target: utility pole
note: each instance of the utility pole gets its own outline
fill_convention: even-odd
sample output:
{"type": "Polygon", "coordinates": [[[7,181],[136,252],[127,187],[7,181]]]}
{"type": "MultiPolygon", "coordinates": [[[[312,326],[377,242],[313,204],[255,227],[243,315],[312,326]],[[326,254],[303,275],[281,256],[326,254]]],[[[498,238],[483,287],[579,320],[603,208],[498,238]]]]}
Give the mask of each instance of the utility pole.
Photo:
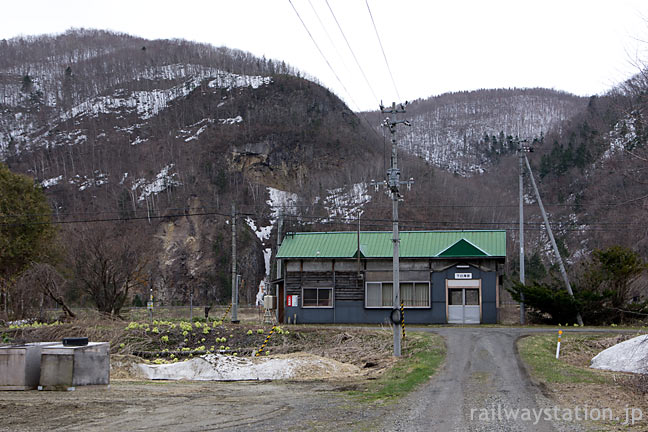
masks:
{"type": "MultiPolygon", "coordinates": [[[[564,266],[564,264],[556,244],[541,198],[527,157],[524,154],[524,158],[534,190],[544,221],[554,252],[558,262],[561,274],[565,283],[568,294],[573,298],[574,296],[570,282],[564,266]]],[[[583,323],[580,313],[577,313],[577,322],[581,327],[583,323]]]]}
{"type": "Polygon", "coordinates": [[[190,293],[190,322],[192,323],[193,321],[193,284],[190,293]]]}
{"type": "MultiPolygon", "coordinates": [[[[524,150],[522,145],[522,141],[518,139],[519,171],[519,240],[520,244],[519,253],[519,258],[520,262],[519,267],[519,276],[521,284],[525,284],[525,263],[524,240],[524,211],[523,207],[524,203],[523,196],[523,177],[524,169],[523,164],[524,150]]],[[[525,312],[524,293],[520,292],[520,324],[525,325],[525,312]]]]}
{"type": "MultiPolygon", "coordinates": [[[[393,342],[394,348],[393,355],[397,357],[401,355],[401,333],[399,325],[396,324],[400,322],[400,307],[399,246],[400,242],[398,220],[398,205],[399,201],[402,197],[400,194],[400,185],[407,185],[409,190],[413,183],[413,179],[406,181],[400,181],[400,169],[398,168],[397,149],[397,144],[395,136],[396,127],[399,123],[410,127],[411,125],[407,120],[397,121],[397,114],[405,113],[405,106],[407,102],[400,104],[400,109],[397,109],[396,104],[392,102],[392,107],[388,110],[381,104],[380,109],[383,114],[389,114],[393,115],[393,120],[388,117],[384,119],[383,126],[388,127],[391,134],[392,149],[390,167],[387,171],[387,178],[384,183],[391,192],[392,200],[392,216],[393,234],[392,238],[393,246],[393,279],[392,310],[391,317],[393,324],[393,342]]],[[[380,183],[372,183],[378,188],[380,183]]]]}
{"type": "MultiPolygon", "coordinates": [[[[279,210],[278,220],[277,233],[277,254],[282,242],[283,219],[283,214],[282,210],[279,210]]],[[[276,275],[277,279],[281,279],[282,273],[281,260],[277,259],[275,254],[276,266],[276,275]]]]}
{"type": "MultiPolygon", "coordinates": [[[[277,251],[275,255],[276,265],[276,278],[281,280],[282,274],[282,265],[281,260],[276,258],[282,241],[283,219],[283,212],[280,208],[278,217],[277,236],[277,251]]],[[[276,310],[275,308],[276,321],[279,322],[280,318],[279,311],[280,309],[278,305],[285,300],[283,298],[279,298],[279,282],[275,286],[275,290],[276,310]]]]}
{"type": "Polygon", "coordinates": [[[233,202],[232,205],[231,215],[232,221],[232,268],[232,308],[231,323],[237,323],[239,322],[237,314],[238,304],[238,287],[237,272],[236,249],[236,212],[235,205],[233,202]]]}

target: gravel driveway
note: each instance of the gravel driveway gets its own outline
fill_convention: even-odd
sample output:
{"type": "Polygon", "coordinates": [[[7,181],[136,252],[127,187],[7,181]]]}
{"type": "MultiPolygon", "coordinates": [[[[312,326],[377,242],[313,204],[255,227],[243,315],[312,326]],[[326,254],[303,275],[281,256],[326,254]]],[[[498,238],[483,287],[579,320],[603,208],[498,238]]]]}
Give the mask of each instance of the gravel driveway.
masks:
{"type": "Polygon", "coordinates": [[[516,352],[516,340],[524,333],[529,333],[529,329],[489,328],[446,328],[418,329],[425,331],[433,331],[444,337],[447,345],[446,363],[436,377],[405,399],[383,425],[383,431],[546,431],[581,430],[577,424],[562,424],[546,420],[544,408],[553,408],[553,403],[544,397],[539,390],[530,380],[516,352]]]}

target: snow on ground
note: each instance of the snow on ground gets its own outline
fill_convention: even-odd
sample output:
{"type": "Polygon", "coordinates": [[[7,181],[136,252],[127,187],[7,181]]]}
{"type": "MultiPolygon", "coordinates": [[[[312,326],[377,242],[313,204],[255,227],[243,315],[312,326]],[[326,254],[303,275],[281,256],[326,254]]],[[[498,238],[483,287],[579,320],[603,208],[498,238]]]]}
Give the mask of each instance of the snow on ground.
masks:
{"type": "Polygon", "coordinates": [[[303,353],[290,354],[267,358],[248,358],[229,356],[218,354],[210,354],[182,362],[161,365],[141,364],[136,365],[137,372],[152,380],[183,380],[216,381],[261,380],[294,379],[321,379],[325,378],[356,375],[361,370],[353,365],[338,362],[334,360],[303,353]]]}
{"type": "Polygon", "coordinates": [[[134,181],[131,189],[136,192],[140,187],[142,191],[141,191],[138,201],[142,201],[151,195],[155,195],[171,187],[178,186],[182,183],[176,179],[177,175],[176,173],[169,174],[169,171],[173,168],[174,164],[170,164],[166,166],[157,174],[155,179],[149,183],[145,178],[141,178],[134,181]]]}
{"type": "Polygon", "coordinates": [[[186,142],[192,141],[193,140],[197,140],[199,135],[203,133],[207,128],[207,125],[203,125],[205,126],[200,127],[194,134],[184,140],[186,142]]]}
{"type": "Polygon", "coordinates": [[[99,96],[78,105],[61,115],[61,120],[65,121],[80,115],[89,115],[96,118],[101,114],[107,114],[125,110],[131,112],[135,112],[144,120],[151,118],[167,107],[170,102],[181,97],[186,96],[200,84],[200,77],[195,77],[190,80],[180,85],[167,89],[158,89],[150,91],[138,91],[128,92],[125,90],[121,90],[110,96],[99,96]]]}
{"type": "MultiPolygon", "coordinates": [[[[176,136],[176,138],[183,138],[185,142],[189,142],[193,140],[197,140],[200,135],[207,130],[208,124],[212,124],[216,121],[211,118],[206,118],[189,126],[189,129],[180,129],[178,132],[181,134],[176,136]],[[197,132],[192,133],[191,128],[198,127],[196,126],[202,125],[195,131],[197,132]]],[[[232,125],[237,124],[243,122],[243,119],[241,115],[231,118],[219,118],[218,121],[221,125],[232,125]]]]}
{"type": "Polygon", "coordinates": [[[591,368],[610,370],[614,371],[640,373],[644,374],[648,373],[648,335],[641,335],[608,348],[600,353],[591,360],[591,368]]]}
{"type": "Polygon", "coordinates": [[[220,124],[229,125],[240,123],[243,121],[242,115],[241,117],[240,115],[233,118],[227,118],[219,119],[220,124]]]}
{"type": "Polygon", "coordinates": [[[40,185],[44,188],[48,188],[57,185],[62,179],[62,175],[59,175],[59,176],[41,181],[40,185]]]}
{"type": "Polygon", "coordinates": [[[269,84],[273,81],[271,77],[240,75],[224,72],[220,72],[215,79],[211,80],[208,85],[211,88],[225,88],[230,89],[238,87],[251,87],[255,89],[263,85],[269,84]]]}
{"type": "MultiPolygon", "coordinates": [[[[128,91],[121,89],[108,96],[99,96],[84,102],[78,105],[61,115],[61,120],[64,121],[80,115],[90,115],[97,118],[100,113],[110,113],[123,110],[137,112],[141,119],[148,119],[154,116],[167,107],[171,101],[188,95],[200,85],[203,79],[217,76],[208,83],[210,88],[225,88],[229,90],[238,87],[251,87],[255,89],[265,84],[270,84],[273,80],[269,77],[238,75],[209,68],[204,70],[194,71],[194,75],[181,74],[171,75],[189,78],[185,82],[167,89],[156,89],[149,91],[128,91]]],[[[220,119],[231,124],[239,122],[243,119],[239,116],[232,119],[220,119]]]]}
{"type": "Polygon", "coordinates": [[[255,304],[258,306],[263,306],[264,302],[265,291],[266,289],[265,281],[261,280],[259,284],[259,289],[257,293],[256,298],[255,304]]]}
{"type": "MultiPolygon", "coordinates": [[[[273,223],[270,225],[257,228],[255,221],[251,217],[247,216],[245,220],[249,227],[254,232],[261,242],[261,243],[265,245],[266,241],[270,239],[271,233],[273,227],[273,223]]],[[[264,258],[265,266],[265,274],[269,276],[271,267],[270,262],[272,254],[272,249],[268,247],[263,249],[264,258]]]]}
{"type": "Polygon", "coordinates": [[[349,220],[363,214],[363,206],[371,200],[371,196],[368,194],[367,183],[362,182],[352,185],[350,189],[340,188],[332,189],[328,190],[329,195],[322,200],[322,205],[327,211],[330,218],[341,218],[349,220]]]}
{"type": "Polygon", "coordinates": [[[263,250],[265,266],[266,274],[268,276],[270,275],[271,267],[272,248],[264,248],[263,250]]]}
{"type": "MultiPolygon", "coordinates": [[[[135,113],[143,120],[149,119],[163,110],[174,100],[188,95],[201,85],[204,80],[208,79],[210,88],[222,88],[229,91],[235,88],[248,87],[255,89],[272,83],[272,77],[240,75],[201,65],[171,64],[173,65],[154,66],[134,75],[126,80],[143,80],[166,81],[167,85],[178,84],[168,88],[158,88],[148,91],[130,91],[122,88],[110,93],[90,98],[79,103],[59,116],[59,121],[65,121],[80,116],[97,117],[101,114],[118,114],[123,118],[124,114],[135,113]]],[[[21,113],[12,114],[6,110],[0,113],[4,118],[13,117],[0,138],[0,160],[7,157],[11,144],[14,151],[21,151],[34,145],[47,145],[68,144],[68,142],[53,143],[49,138],[49,130],[35,139],[28,136],[37,130],[31,116],[25,116],[21,113]]],[[[7,106],[17,106],[28,102],[27,97],[21,90],[21,85],[5,85],[5,92],[2,96],[2,103],[7,106]]],[[[60,84],[51,76],[44,79],[50,83],[43,91],[45,105],[55,106],[60,84]]],[[[40,90],[42,77],[38,73],[46,74],[45,70],[28,69],[33,75],[33,91],[40,90]]],[[[218,119],[221,124],[232,125],[243,122],[241,115],[231,118],[218,119]]],[[[105,88],[99,88],[97,92],[104,92],[122,85],[122,81],[113,81],[105,88]]],[[[132,145],[139,144],[136,140],[132,145]]]]}
{"type": "Polygon", "coordinates": [[[633,145],[637,141],[636,118],[632,115],[637,113],[632,113],[627,116],[616,123],[613,130],[609,133],[608,138],[610,143],[610,147],[603,155],[601,159],[604,160],[608,159],[618,152],[633,145]]]}
{"type": "Polygon", "coordinates": [[[131,146],[134,146],[142,143],[147,141],[147,139],[142,139],[142,138],[138,136],[135,140],[130,143],[131,146]]]}
{"type": "Polygon", "coordinates": [[[192,76],[211,77],[225,72],[218,69],[194,64],[169,64],[171,65],[153,66],[146,69],[139,74],[137,79],[160,80],[173,80],[185,78],[192,76]]]}
{"type": "Polygon", "coordinates": [[[81,176],[77,174],[68,181],[69,184],[76,185],[79,189],[79,191],[83,191],[93,186],[100,186],[108,183],[108,175],[95,170],[93,177],[81,176]]]}
{"type": "Polygon", "coordinates": [[[264,242],[270,238],[271,233],[272,229],[272,225],[257,228],[255,221],[250,217],[246,217],[246,222],[252,231],[254,232],[261,242],[264,242]]]}
{"type": "Polygon", "coordinates": [[[270,207],[272,216],[271,217],[271,222],[273,223],[278,219],[280,211],[288,215],[296,215],[296,209],[295,205],[297,204],[298,198],[297,194],[276,189],[271,187],[267,187],[269,198],[266,202],[270,207]]]}

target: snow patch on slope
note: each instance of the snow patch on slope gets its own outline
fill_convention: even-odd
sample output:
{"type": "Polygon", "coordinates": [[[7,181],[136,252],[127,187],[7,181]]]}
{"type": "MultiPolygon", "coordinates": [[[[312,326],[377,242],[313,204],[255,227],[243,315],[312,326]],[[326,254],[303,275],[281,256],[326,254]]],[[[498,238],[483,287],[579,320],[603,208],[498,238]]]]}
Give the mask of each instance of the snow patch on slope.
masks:
{"type": "Polygon", "coordinates": [[[68,181],[69,184],[75,185],[78,187],[79,191],[83,191],[93,186],[100,186],[108,183],[108,175],[95,170],[93,177],[82,176],[77,174],[68,181]]]}
{"type": "MultiPolygon", "coordinates": [[[[169,74],[169,76],[188,78],[185,82],[167,89],[157,89],[149,91],[133,91],[119,90],[108,96],[100,96],[84,102],[78,105],[61,115],[61,120],[65,121],[80,115],[89,115],[97,118],[99,114],[108,114],[124,110],[137,113],[140,118],[145,120],[154,116],[164,109],[174,100],[186,96],[195,90],[205,78],[212,78],[215,74],[217,78],[210,81],[208,85],[211,88],[225,88],[229,90],[239,87],[251,87],[255,89],[265,84],[270,84],[273,80],[269,77],[240,75],[225,72],[209,68],[195,71],[192,75],[184,74],[169,74]]],[[[172,65],[179,71],[185,71],[178,65],[172,65]]],[[[164,69],[156,71],[164,75],[164,69]]],[[[149,76],[157,76],[154,72],[149,76]]],[[[240,122],[242,119],[234,122],[240,122]]]]}
{"type": "Polygon", "coordinates": [[[220,124],[229,125],[240,123],[243,121],[242,115],[241,117],[240,115],[233,118],[229,118],[219,119],[220,124]]]}
{"type": "Polygon", "coordinates": [[[281,212],[286,215],[297,215],[296,206],[298,199],[297,194],[290,192],[284,191],[270,187],[267,187],[269,198],[266,202],[270,208],[271,214],[271,222],[273,225],[278,218],[281,212]]]}
{"type": "Polygon", "coordinates": [[[270,238],[271,231],[272,229],[272,225],[267,226],[263,227],[257,228],[256,224],[252,218],[248,216],[245,220],[248,225],[258,238],[262,242],[264,242],[270,238]]]}
{"type": "Polygon", "coordinates": [[[609,142],[609,149],[602,155],[602,159],[605,160],[609,159],[615,154],[627,148],[630,148],[634,146],[638,138],[636,124],[636,118],[633,116],[638,114],[636,113],[632,113],[619,121],[615,124],[613,130],[609,132],[608,138],[609,142]]]}
{"type": "Polygon", "coordinates": [[[273,81],[271,77],[241,75],[224,72],[219,72],[215,79],[211,80],[208,85],[211,88],[223,88],[230,89],[240,87],[249,87],[256,89],[263,85],[269,84],[273,81]]]}
{"type": "Polygon", "coordinates": [[[322,201],[322,205],[327,211],[329,218],[341,218],[347,221],[351,219],[356,218],[364,213],[364,205],[371,201],[371,195],[368,194],[368,185],[364,182],[353,184],[348,190],[344,187],[327,190],[328,194],[322,201]]]}
{"type": "Polygon", "coordinates": [[[266,276],[270,276],[271,267],[272,249],[268,244],[272,230],[279,217],[281,210],[285,214],[296,214],[296,210],[295,205],[297,201],[297,195],[293,193],[283,191],[271,187],[267,187],[269,198],[266,202],[270,208],[271,214],[269,220],[270,224],[263,226],[257,226],[257,222],[249,216],[245,219],[247,224],[264,246],[262,250],[264,258],[266,276]]]}
{"type": "Polygon", "coordinates": [[[170,173],[169,171],[173,168],[174,164],[170,164],[166,166],[157,174],[155,179],[149,182],[144,178],[141,178],[134,181],[131,188],[135,193],[139,188],[141,191],[137,201],[142,201],[152,195],[156,195],[164,190],[181,185],[181,182],[176,179],[177,175],[176,173],[170,173]]]}
{"type": "Polygon", "coordinates": [[[47,188],[52,187],[56,185],[61,181],[63,176],[59,174],[59,176],[41,181],[40,183],[43,188],[47,188]]]}

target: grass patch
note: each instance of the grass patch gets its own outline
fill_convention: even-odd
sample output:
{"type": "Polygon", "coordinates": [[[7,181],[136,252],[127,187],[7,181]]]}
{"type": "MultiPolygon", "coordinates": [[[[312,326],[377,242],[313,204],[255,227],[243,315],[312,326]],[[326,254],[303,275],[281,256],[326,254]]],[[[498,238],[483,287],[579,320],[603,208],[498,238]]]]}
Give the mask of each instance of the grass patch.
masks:
{"type": "Polygon", "coordinates": [[[443,338],[438,335],[430,333],[416,333],[410,332],[407,336],[407,341],[401,357],[396,364],[376,380],[369,383],[363,391],[353,391],[349,393],[361,402],[386,401],[391,401],[411,391],[431,378],[445,359],[446,350],[443,338]]]}
{"type": "MultiPolygon", "coordinates": [[[[596,383],[600,384],[608,381],[605,376],[594,370],[569,364],[560,359],[556,359],[555,355],[557,339],[556,335],[535,335],[522,338],[518,341],[518,348],[521,358],[528,365],[532,376],[542,382],[549,383],[596,383]]],[[[569,339],[574,336],[563,334],[563,344],[569,343],[569,339]]]]}

